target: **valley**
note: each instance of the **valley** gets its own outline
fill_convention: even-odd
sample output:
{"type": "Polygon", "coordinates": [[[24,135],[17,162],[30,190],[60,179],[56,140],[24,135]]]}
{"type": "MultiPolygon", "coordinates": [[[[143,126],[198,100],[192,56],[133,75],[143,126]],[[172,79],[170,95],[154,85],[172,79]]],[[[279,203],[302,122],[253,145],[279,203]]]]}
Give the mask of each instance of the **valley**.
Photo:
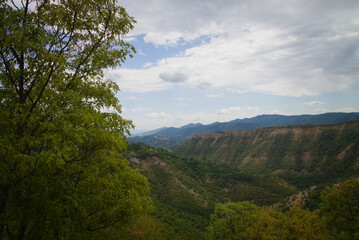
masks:
{"type": "Polygon", "coordinates": [[[352,177],[359,177],[359,121],[348,121],[343,123],[327,124],[306,124],[283,126],[274,126],[245,131],[232,130],[213,133],[203,133],[194,135],[172,152],[162,148],[156,148],[140,143],[129,143],[127,155],[132,167],[137,169],[149,180],[151,187],[151,196],[156,207],[153,217],[163,224],[164,239],[208,239],[208,228],[211,216],[219,204],[223,204],[250,201],[258,206],[270,206],[277,210],[286,212],[288,208],[299,205],[312,211],[319,208],[321,200],[321,192],[327,187],[352,177]]]}
{"type": "Polygon", "coordinates": [[[155,203],[156,209],[154,216],[167,224],[169,229],[173,232],[173,239],[175,235],[179,239],[205,239],[206,229],[209,223],[209,217],[218,203],[223,203],[245,201],[252,201],[259,205],[270,205],[281,201],[287,197],[297,192],[297,188],[289,185],[283,180],[272,174],[257,174],[248,172],[240,169],[233,165],[212,162],[200,159],[182,156],[178,154],[169,152],[163,149],[156,149],[140,143],[129,143],[128,157],[133,167],[140,170],[142,174],[148,178],[151,186],[151,197],[155,203]]]}

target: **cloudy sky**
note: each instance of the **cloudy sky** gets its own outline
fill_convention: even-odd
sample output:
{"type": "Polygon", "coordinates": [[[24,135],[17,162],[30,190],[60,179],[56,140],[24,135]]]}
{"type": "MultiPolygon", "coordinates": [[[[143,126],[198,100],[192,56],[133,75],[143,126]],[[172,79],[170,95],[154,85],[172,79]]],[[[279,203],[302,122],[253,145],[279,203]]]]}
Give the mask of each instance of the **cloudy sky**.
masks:
{"type": "Polygon", "coordinates": [[[186,124],[199,122],[205,124],[255,116],[261,114],[314,114],[328,112],[348,112],[359,111],[359,0],[351,0],[194,0],[124,0],[119,2],[137,21],[135,28],[126,39],[138,49],[136,56],[117,69],[105,71],[105,77],[114,80],[119,84],[121,91],[118,95],[124,109],[124,117],[133,120],[137,130],[148,130],[166,126],[181,126],[186,124]]]}

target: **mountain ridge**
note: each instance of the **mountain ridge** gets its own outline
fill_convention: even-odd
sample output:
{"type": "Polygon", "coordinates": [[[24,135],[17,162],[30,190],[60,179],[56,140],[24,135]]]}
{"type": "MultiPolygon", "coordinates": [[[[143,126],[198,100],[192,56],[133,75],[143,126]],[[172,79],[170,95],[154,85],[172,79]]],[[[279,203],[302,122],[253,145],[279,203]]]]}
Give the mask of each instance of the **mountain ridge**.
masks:
{"type": "Polygon", "coordinates": [[[286,180],[297,177],[304,178],[309,178],[314,175],[325,177],[332,176],[336,176],[343,173],[359,173],[359,121],[351,121],[347,122],[334,124],[314,124],[266,127],[250,131],[229,131],[213,133],[197,134],[176,149],[175,152],[188,157],[197,157],[211,161],[237,165],[238,166],[249,171],[264,172],[270,172],[279,175],[286,180]]]}
{"type": "Polygon", "coordinates": [[[265,114],[250,118],[238,119],[226,122],[215,122],[210,124],[204,125],[200,123],[191,123],[178,128],[170,127],[161,128],[147,132],[128,138],[128,142],[141,142],[148,145],[159,148],[164,148],[169,150],[173,150],[182,144],[195,134],[206,133],[211,133],[230,130],[241,130],[248,131],[270,126],[294,125],[303,124],[332,124],[355,120],[359,120],[359,112],[353,112],[351,113],[328,113],[312,115],[308,114],[300,115],[292,115],[290,116],[274,114],[265,114]]]}

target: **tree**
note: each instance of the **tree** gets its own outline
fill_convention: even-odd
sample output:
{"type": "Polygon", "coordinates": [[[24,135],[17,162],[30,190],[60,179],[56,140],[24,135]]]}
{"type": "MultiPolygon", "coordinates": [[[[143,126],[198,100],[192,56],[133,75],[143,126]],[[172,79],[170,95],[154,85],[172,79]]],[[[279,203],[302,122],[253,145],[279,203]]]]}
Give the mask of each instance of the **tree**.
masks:
{"type": "Polygon", "coordinates": [[[163,223],[159,220],[154,217],[146,216],[141,216],[135,219],[134,219],[133,223],[130,228],[122,233],[121,239],[128,240],[157,240],[168,239],[172,239],[174,238],[167,233],[170,233],[170,229],[163,223]]]}
{"type": "Polygon", "coordinates": [[[284,239],[292,240],[290,239],[297,240],[295,239],[308,240],[316,240],[323,239],[322,237],[323,233],[323,229],[321,225],[321,220],[319,214],[315,211],[305,210],[298,207],[291,207],[285,214],[285,219],[283,223],[284,228],[288,229],[287,237],[284,239]]]}
{"type": "Polygon", "coordinates": [[[245,240],[258,239],[285,239],[285,229],[282,228],[284,214],[273,210],[269,210],[259,207],[252,203],[248,202],[239,202],[237,203],[230,203],[223,205],[218,205],[215,210],[215,213],[211,215],[211,224],[208,229],[210,239],[217,240],[217,239],[238,240],[247,239],[245,240]]]}
{"type": "Polygon", "coordinates": [[[352,178],[342,183],[340,183],[330,188],[328,187],[321,193],[322,201],[320,208],[321,213],[323,217],[326,227],[333,239],[352,239],[359,239],[359,180],[352,178]]]}
{"type": "Polygon", "coordinates": [[[210,239],[217,240],[217,239],[240,240],[244,239],[246,240],[265,239],[269,240],[290,239],[300,239],[315,240],[322,239],[322,228],[321,228],[319,215],[308,210],[303,210],[298,207],[292,208],[285,213],[280,212],[275,210],[257,206],[248,202],[239,202],[237,203],[229,203],[225,205],[221,205],[217,206],[215,213],[211,215],[211,224],[208,229],[210,239]]]}
{"type": "Polygon", "coordinates": [[[248,218],[252,216],[254,212],[258,210],[257,206],[249,202],[240,202],[238,203],[228,203],[223,205],[219,204],[216,208],[214,214],[211,215],[210,225],[208,229],[210,238],[214,240],[217,239],[244,239],[244,223],[249,223],[248,218]]]}
{"type": "Polygon", "coordinates": [[[115,95],[119,88],[113,81],[103,79],[103,69],[117,67],[136,51],[131,45],[123,41],[123,37],[133,28],[134,19],[128,15],[124,8],[117,5],[115,0],[28,0],[14,1],[0,0],[0,165],[0,239],[104,239],[116,236],[116,232],[129,223],[133,216],[147,212],[151,205],[148,181],[136,171],[130,168],[122,154],[126,147],[125,133],[132,127],[132,123],[120,117],[121,105],[115,95]]]}

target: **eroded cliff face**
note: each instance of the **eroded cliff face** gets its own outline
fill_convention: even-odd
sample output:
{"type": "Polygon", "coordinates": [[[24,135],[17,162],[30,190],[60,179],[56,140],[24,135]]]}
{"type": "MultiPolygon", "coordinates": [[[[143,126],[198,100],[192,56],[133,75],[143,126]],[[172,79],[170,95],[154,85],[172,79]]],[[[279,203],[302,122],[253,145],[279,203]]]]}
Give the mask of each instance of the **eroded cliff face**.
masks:
{"type": "Polygon", "coordinates": [[[175,150],[177,152],[187,156],[203,158],[212,161],[236,164],[248,169],[260,171],[271,171],[275,173],[280,173],[289,171],[302,174],[320,173],[330,171],[334,171],[359,170],[359,121],[338,124],[326,125],[301,125],[263,128],[251,131],[231,131],[196,135],[175,150]]]}

